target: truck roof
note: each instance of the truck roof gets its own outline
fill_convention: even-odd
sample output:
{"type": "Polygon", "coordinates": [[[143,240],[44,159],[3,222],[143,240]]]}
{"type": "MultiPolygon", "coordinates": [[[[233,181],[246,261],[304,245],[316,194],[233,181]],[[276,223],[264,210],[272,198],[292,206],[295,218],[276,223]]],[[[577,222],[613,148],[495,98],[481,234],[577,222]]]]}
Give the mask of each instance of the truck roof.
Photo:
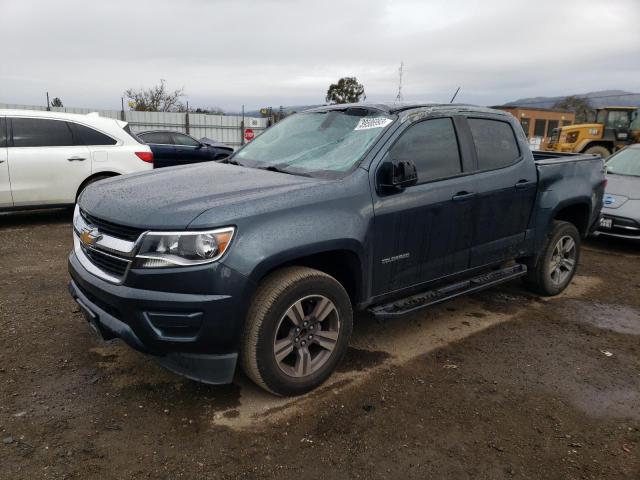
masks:
{"type": "Polygon", "coordinates": [[[361,103],[339,104],[328,105],[308,110],[306,112],[321,112],[335,110],[344,110],[350,108],[361,108],[379,111],[388,114],[394,114],[411,110],[426,110],[433,111],[460,112],[469,112],[488,113],[505,116],[511,115],[504,111],[475,105],[465,104],[422,103],[418,102],[389,102],[387,103],[361,103]]]}

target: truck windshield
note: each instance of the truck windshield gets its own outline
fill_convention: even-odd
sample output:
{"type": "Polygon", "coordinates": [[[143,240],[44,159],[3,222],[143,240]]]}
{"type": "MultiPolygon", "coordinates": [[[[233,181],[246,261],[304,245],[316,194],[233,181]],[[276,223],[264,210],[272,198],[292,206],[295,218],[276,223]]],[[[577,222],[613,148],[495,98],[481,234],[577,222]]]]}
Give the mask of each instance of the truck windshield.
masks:
{"type": "Polygon", "coordinates": [[[640,148],[628,148],[621,151],[609,159],[606,164],[607,166],[607,172],[612,174],[632,176],[640,176],[640,148]]]}
{"type": "Polygon", "coordinates": [[[240,164],[251,167],[282,171],[287,173],[336,178],[353,168],[372,144],[394,119],[380,112],[361,108],[350,108],[343,111],[314,112],[297,114],[287,118],[266,131],[238,152],[232,159],[240,164]]]}

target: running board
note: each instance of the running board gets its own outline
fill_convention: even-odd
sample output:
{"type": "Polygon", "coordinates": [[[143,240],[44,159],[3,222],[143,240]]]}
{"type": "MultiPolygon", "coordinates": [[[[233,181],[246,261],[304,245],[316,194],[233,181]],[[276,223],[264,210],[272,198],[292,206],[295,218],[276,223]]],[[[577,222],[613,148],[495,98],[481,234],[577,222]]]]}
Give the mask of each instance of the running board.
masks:
{"type": "Polygon", "coordinates": [[[369,308],[369,312],[379,319],[396,318],[412,313],[426,307],[466,294],[478,291],[505,282],[524,276],[527,272],[526,266],[521,264],[517,264],[502,269],[489,272],[469,279],[417,294],[398,300],[369,308]]]}

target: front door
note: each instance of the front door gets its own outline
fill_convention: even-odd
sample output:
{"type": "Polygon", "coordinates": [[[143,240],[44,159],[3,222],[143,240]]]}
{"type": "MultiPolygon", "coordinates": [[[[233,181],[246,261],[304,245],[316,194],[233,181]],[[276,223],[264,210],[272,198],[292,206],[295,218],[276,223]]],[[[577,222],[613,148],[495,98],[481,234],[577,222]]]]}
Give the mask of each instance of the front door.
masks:
{"type": "Polygon", "coordinates": [[[4,208],[13,206],[7,158],[7,154],[6,141],[7,137],[6,132],[6,120],[0,116],[0,208],[4,208]]]}
{"type": "Polygon", "coordinates": [[[477,194],[474,200],[473,235],[470,266],[476,267],[515,258],[521,254],[527,228],[537,192],[537,170],[532,159],[524,155],[526,147],[524,137],[519,143],[510,122],[496,119],[482,118],[469,118],[467,120],[474,146],[477,160],[475,177],[477,181],[477,194]]]}
{"type": "Polygon", "coordinates": [[[379,295],[461,272],[468,268],[471,242],[473,197],[475,186],[473,177],[464,175],[462,159],[453,120],[448,117],[420,121],[409,126],[399,133],[387,153],[387,157],[413,161],[417,168],[418,184],[397,192],[375,192],[374,197],[374,262],[373,295],[379,295]]]}
{"type": "Polygon", "coordinates": [[[188,135],[177,132],[172,133],[176,150],[177,164],[182,164],[195,163],[209,160],[210,158],[208,149],[193,138],[188,135]]]}
{"type": "Polygon", "coordinates": [[[62,120],[27,117],[11,117],[9,121],[10,141],[8,149],[8,162],[14,206],[21,206],[51,204],[68,204],[75,203],[77,191],[82,182],[91,175],[91,159],[89,149],[84,145],[75,145],[68,123],[62,120]]]}

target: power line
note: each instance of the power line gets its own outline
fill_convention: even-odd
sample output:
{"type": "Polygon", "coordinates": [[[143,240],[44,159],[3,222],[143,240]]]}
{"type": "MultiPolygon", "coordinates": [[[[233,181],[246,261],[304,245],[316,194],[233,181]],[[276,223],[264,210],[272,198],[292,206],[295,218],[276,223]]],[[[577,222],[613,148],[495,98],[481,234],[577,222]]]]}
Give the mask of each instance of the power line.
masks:
{"type": "Polygon", "coordinates": [[[563,97],[551,97],[551,99],[532,102],[519,102],[515,101],[510,103],[518,106],[525,105],[530,105],[543,104],[555,101],[561,101],[569,97],[573,97],[590,100],[593,99],[612,98],[632,96],[636,96],[640,97],[640,93],[626,93],[624,94],[595,96],[577,95],[570,95],[563,97]]]}

